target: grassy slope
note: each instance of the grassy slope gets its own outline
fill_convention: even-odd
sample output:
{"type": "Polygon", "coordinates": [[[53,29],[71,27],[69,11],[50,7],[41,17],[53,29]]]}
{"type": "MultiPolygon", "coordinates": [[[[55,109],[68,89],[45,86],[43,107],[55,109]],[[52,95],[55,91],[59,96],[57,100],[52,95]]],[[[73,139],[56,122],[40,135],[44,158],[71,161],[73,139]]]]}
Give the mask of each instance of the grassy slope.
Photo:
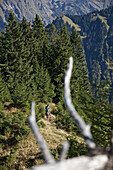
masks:
{"type": "MultiPolygon", "coordinates": [[[[22,170],[34,166],[32,165],[36,165],[43,164],[44,162],[42,152],[41,154],[39,146],[37,143],[31,131],[30,134],[25,138],[19,142],[13,147],[13,144],[11,147],[7,147],[3,149],[0,148],[0,156],[3,160],[1,160],[3,164],[4,159],[9,156],[9,158],[13,150],[15,151],[17,151],[12,154],[11,160],[8,160],[8,165],[12,170],[16,168],[17,169],[22,170]]],[[[48,145],[48,146],[50,149],[54,149],[58,147],[57,146],[63,143],[63,141],[67,140],[67,137],[71,135],[71,134],[61,129],[58,129],[56,128],[55,117],[53,114],[51,114],[49,122],[46,118],[39,120],[41,121],[46,125],[42,128],[43,127],[40,127],[40,131],[48,145]]],[[[13,114],[12,113],[17,111],[17,108],[12,107],[12,108],[5,109],[4,112],[13,114]]],[[[79,137],[77,137],[79,143],[83,142],[83,140],[79,137]]],[[[54,104],[50,104],[50,108],[52,108],[54,104]]],[[[45,104],[44,107],[45,109],[45,104]]],[[[51,112],[51,109],[50,110],[51,112]]]]}
{"type": "Polygon", "coordinates": [[[67,21],[71,27],[76,27],[74,28],[78,31],[82,31],[81,30],[80,26],[76,24],[68,17],[64,15],[62,18],[65,24],[67,21]]]}
{"type": "MultiPolygon", "coordinates": [[[[16,162],[14,163],[19,164],[20,162],[20,168],[23,169],[29,166],[34,166],[32,165],[44,163],[44,161],[42,155],[40,151],[40,149],[32,133],[30,133],[28,137],[25,140],[21,141],[19,150],[18,151],[16,154],[16,162]]],[[[69,134],[63,130],[59,129],[56,129],[55,123],[52,120],[52,122],[45,119],[44,119],[40,121],[43,121],[45,125],[45,127],[44,128],[40,128],[40,131],[48,145],[48,146],[50,149],[54,149],[65,140],[66,140],[66,138],[69,134]]]]}
{"type": "MultiPolygon", "coordinates": [[[[8,165],[12,170],[16,168],[17,169],[22,170],[20,169],[25,169],[34,165],[36,165],[44,163],[43,157],[42,156],[42,152],[41,154],[40,149],[36,141],[31,131],[30,133],[26,138],[21,141],[13,148],[13,144],[12,147],[7,147],[2,150],[1,148],[0,151],[0,157],[4,160],[1,160],[0,162],[2,161],[3,164],[5,157],[10,156],[12,150],[16,150],[17,151],[12,154],[12,157],[10,161],[8,161],[8,165]]],[[[43,127],[40,127],[40,131],[48,145],[48,147],[51,149],[55,149],[59,144],[63,144],[61,143],[66,140],[66,137],[70,134],[63,130],[59,129],[56,128],[55,120],[55,116],[51,114],[51,118],[49,122],[46,118],[45,118],[41,120],[46,125],[42,128],[43,127]]],[[[5,112],[12,112],[16,109],[12,107],[10,111],[6,110],[5,112]]]]}

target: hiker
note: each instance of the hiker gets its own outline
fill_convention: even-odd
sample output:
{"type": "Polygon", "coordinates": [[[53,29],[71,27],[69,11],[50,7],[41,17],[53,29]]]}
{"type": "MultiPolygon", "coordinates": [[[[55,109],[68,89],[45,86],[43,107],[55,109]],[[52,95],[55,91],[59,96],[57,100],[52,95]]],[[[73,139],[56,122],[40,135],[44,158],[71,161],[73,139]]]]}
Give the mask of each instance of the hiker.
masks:
{"type": "Polygon", "coordinates": [[[50,114],[49,116],[49,108],[50,110],[49,103],[45,108],[46,112],[46,116],[49,121],[50,114]]]}

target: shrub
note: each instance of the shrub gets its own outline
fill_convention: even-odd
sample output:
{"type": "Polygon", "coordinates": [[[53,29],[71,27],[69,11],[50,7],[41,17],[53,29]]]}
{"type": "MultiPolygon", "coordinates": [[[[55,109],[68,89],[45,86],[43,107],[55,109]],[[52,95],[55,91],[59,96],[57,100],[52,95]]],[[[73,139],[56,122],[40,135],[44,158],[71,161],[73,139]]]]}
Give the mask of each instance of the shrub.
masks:
{"type": "Polygon", "coordinates": [[[28,114],[26,113],[20,112],[22,111],[16,111],[18,112],[11,114],[13,113],[3,113],[5,112],[0,113],[0,129],[1,133],[0,138],[0,144],[1,142],[3,146],[4,144],[3,142],[5,139],[7,143],[7,140],[9,140],[8,145],[10,145],[10,144],[23,139],[23,137],[27,136],[29,134],[30,130],[28,123],[28,114]]]}
{"type": "Polygon", "coordinates": [[[43,121],[39,121],[41,122],[38,122],[38,126],[44,128],[45,127],[45,123],[43,121]]]}
{"type": "Polygon", "coordinates": [[[69,158],[78,157],[78,156],[86,154],[87,149],[85,144],[82,142],[78,142],[77,137],[76,139],[75,133],[73,136],[69,137],[68,138],[69,144],[70,142],[70,147],[68,152],[68,156],[67,157],[69,158]]]}
{"type": "Polygon", "coordinates": [[[45,113],[45,109],[42,103],[38,103],[40,104],[36,105],[35,109],[36,107],[36,119],[37,123],[41,118],[44,118],[45,113]]]}
{"type": "Polygon", "coordinates": [[[53,105],[51,108],[51,114],[52,114],[56,115],[58,111],[57,110],[56,106],[53,105]]]}
{"type": "Polygon", "coordinates": [[[59,145],[54,149],[52,149],[50,150],[52,155],[53,155],[56,160],[58,160],[58,159],[60,155],[61,149],[62,151],[62,147],[63,146],[59,145]]]}
{"type": "Polygon", "coordinates": [[[58,103],[57,108],[56,114],[56,118],[57,128],[61,128],[66,130],[67,131],[74,131],[79,132],[79,130],[76,125],[72,118],[70,116],[66,108],[65,109],[65,104],[64,107],[62,103],[58,103]]]}

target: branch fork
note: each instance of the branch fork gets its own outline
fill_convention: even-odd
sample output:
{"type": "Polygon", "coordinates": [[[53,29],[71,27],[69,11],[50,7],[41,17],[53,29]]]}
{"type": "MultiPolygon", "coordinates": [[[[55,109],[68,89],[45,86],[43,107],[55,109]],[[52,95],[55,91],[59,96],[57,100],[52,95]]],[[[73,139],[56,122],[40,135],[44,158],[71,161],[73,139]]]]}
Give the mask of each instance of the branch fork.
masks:
{"type": "MultiPolygon", "coordinates": [[[[60,156],[59,161],[56,162],[51,154],[46,142],[45,141],[40,133],[38,126],[36,123],[35,112],[35,102],[32,102],[31,105],[31,114],[28,119],[32,130],[36,139],[39,144],[41,150],[43,154],[46,164],[38,166],[35,166],[29,169],[38,170],[73,170],[77,169],[86,170],[112,170],[113,165],[112,158],[108,159],[108,154],[102,153],[101,151],[98,155],[97,153],[98,149],[96,146],[96,145],[93,140],[92,135],[90,131],[90,125],[87,125],[77,112],[74,107],[71,100],[70,91],[70,81],[72,73],[73,65],[73,58],[71,57],[70,56],[68,68],[66,72],[65,71],[64,90],[64,97],[67,108],[70,114],[70,115],[76,123],[77,125],[80,129],[85,141],[87,146],[89,150],[95,152],[95,154],[91,156],[83,156],[75,158],[65,160],[69,147],[69,145],[67,141],[63,143],[62,151],[60,156]]],[[[111,146],[112,150],[111,151],[112,157],[113,155],[113,134],[112,132],[111,146]]]]}

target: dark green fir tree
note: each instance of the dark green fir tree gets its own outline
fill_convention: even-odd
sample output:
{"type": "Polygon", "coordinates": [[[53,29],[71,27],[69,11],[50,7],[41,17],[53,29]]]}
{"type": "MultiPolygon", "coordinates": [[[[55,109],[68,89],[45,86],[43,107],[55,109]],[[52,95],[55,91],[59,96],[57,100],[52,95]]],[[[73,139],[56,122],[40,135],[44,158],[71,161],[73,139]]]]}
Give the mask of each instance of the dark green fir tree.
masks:
{"type": "Polygon", "coordinates": [[[54,90],[54,86],[52,82],[51,84],[51,79],[47,70],[45,69],[44,68],[42,63],[42,66],[39,66],[38,61],[36,64],[36,68],[34,70],[35,74],[33,75],[35,75],[34,80],[35,86],[33,86],[34,92],[36,89],[36,93],[34,95],[34,99],[35,97],[36,101],[41,102],[52,102],[52,100],[55,95],[54,90]]]}
{"type": "Polygon", "coordinates": [[[58,36],[57,37],[56,44],[56,48],[54,48],[54,60],[52,64],[53,71],[51,72],[51,76],[53,81],[55,85],[55,90],[56,96],[54,101],[57,102],[58,102],[63,99],[63,95],[64,79],[64,74],[69,58],[71,55],[71,47],[70,38],[68,34],[66,26],[65,25],[61,27],[61,30],[58,36]]]}
{"type": "Polygon", "coordinates": [[[71,41],[72,51],[72,55],[74,60],[73,67],[73,71],[71,81],[71,91],[73,102],[79,113],[83,116],[85,120],[88,120],[89,115],[90,117],[90,111],[88,114],[88,104],[89,102],[93,102],[93,98],[89,81],[88,72],[85,57],[82,44],[82,40],[81,40],[80,36],[75,29],[74,29],[71,35],[71,41]]]}
{"type": "Polygon", "coordinates": [[[33,52],[35,56],[37,56],[38,61],[40,65],[42,64],[44,60],[43,49],[45,38],[45,32],[44,25],[37,14],[36,13],[35,21],[34,19],[32,27],[33,31],[32,29],[33,33],[32,31],[34,41],[33,46],[34,44],[33,52]]]}

